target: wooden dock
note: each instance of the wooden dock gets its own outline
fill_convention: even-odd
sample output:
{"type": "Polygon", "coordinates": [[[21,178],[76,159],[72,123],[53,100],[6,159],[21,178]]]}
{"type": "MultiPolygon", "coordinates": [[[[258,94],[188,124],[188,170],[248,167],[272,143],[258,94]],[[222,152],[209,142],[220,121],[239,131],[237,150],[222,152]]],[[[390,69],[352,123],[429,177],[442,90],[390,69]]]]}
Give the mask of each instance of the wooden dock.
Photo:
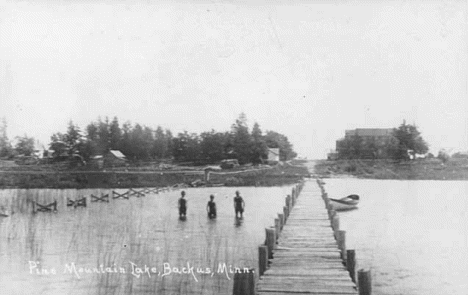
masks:
{"type": "Polygon", "coordinates": [[[320,294],[324,295],[339,294],[358,294],[357,288],[351,277],[346,265],[346,249],[335,237],[339,228],[339,220],[337,226],[332,227],[333,221],[337,219],[334,213],[328,210],[327,196],[320,181],[309,180],[304,183],[299,197],[293,193],[292,200],[292,206],[285,210],[285,216],[288,216],[281,230],[276,225],[275,234],[276,244],[272,248],[268,266],[260,277],[256,287],[256,295],[303,294],[320,294]]]}

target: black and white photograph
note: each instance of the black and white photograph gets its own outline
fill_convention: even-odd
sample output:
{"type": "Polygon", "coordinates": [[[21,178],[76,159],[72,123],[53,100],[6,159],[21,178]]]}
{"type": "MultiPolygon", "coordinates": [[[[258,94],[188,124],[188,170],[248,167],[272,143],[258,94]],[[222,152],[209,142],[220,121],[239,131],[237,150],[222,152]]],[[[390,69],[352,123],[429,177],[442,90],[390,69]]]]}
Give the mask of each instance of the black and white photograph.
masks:
{"type": "Polygon", "coordinates": [[[0,294],[10,295],[219,295],[352,295],[468,295],[468,0],[209,0],[0,0],[0,294]]]}

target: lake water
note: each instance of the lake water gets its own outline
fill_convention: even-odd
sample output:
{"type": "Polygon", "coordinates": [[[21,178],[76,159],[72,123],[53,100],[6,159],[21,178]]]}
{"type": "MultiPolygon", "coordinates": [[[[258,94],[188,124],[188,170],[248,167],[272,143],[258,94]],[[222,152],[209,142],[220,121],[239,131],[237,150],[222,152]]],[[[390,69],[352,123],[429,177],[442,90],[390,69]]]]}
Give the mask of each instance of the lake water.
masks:
{"type": "Polygon", "coordinates": [[[330,197],[338,198],[354,193],[360,194],[361,198],[359,209],[352,211],[339,213],[341,228],[347,231],[347,248],[356,250],[358,267],[371,268],[374,294],[437,295],[464,295],[468,293],[468,181],[402,181],[380,180],[338,179],[325,179],[325,187],[330,197]]]}
{"type": "Polygon", "coordinates": [[[73,199],[80,195],[100,194],[95,190],[0,190],[0,204],[16,212],[9,217],[0,218],[0,294],[45,294],[49,295],[80,294],[232,294],[232,275],[230,267],[258,267],[258,246],[265,240],[265,227],[273,226],[277,213],[282,211],[285,197],[291,190],[290,186],[277,188],[256,188],[252,187],[234,188],[196,188],[186,189],[188,202],[187,221],[178,220],[177,201],[181,191],[152,194],[142,198],[116,199],[106,203],[89,203],[87,208],[66,207],[66,197],[73,199]],[[247,205],[243,220],[235,220],[233,198],[236,188],[240,191],[247,205]],[[52,202],[55,198],[58,202],[58,213],[40,212],[32,214],[31,199],[43,204],[52,202]],[[210,194],[214,194],[218,209],[218,216],[216,220],[207,219],[206,206],[210,194]],[[177,273],[173,271],[174,266],[181,270],[188,264],[194,267],[193,273],[177,273]],[[140,274],[136,268],[144,269],[148,266],[147,272],[140,274]],[[227,266],[220,273],[219,264],[227,266]],[[87,269],[95,272],[86,274],[87,269]],[[197,272],[201,269],[205,274],[197,272]]]}
{"type": "MultiPolygon", "coordinates": [[[[127,200],[113,200],[109,203],[89,203],[87,208],[67,208],[64,201],[66,197],[75,198],[76,190],[0,190],[0,202],[8,207],[21,209],[10,217],[0,219],[0,290],[5,294],[232,294],[232,274],[217,273],[220,262],[237,267],[257,267],[257,246],[265,240],[264,228],[273,225],[273,221],[284,204],[284,198],[291,188],[239,188],[246,201],[246,213],[241,224],[235,221],[232,199],[236,188],[212,188],[186,189],[189,204],[187,221],[178,221],[177,202],[180,191],[170,192],[127,200]],[[182,267],[188,263],[195,267],[212,268],[214,274],[169,274],[164,277],[158,274],[135,276],[132,272],[132,262],[139,267],[148,266],[164,272],[164,263],[169,263],[171,267],[182,267]],[[75,262],[76,267],[96,267],[100,265],[126,268],[127,273],[81,274],[79,278],[69,271],[63,274],[65,266],[75,262]],[[37,199],[45,203],[56,198],[59,202],[59,212],[31,214],[28,199],[37,199]],[[208,198],[213,192],[218,206],[218,219],[208,220],[205,209],[208,198]],[[59,273],[50,275],[31,273],[29,260],[36,262],[46,270],[56,269],[59,273]]],[[[411,181],[336,179],[326,179],[325,187],[331,197],[340,197],[353,193],[361,195],[360,209],[340,213],[341,228],[347,231],[347,248],[356,250],[359,268],[372,269],[373,294],[391,295],[468,294],[468,197],[468,181],[411,181]]],[[[98,192],[89,190],[78,192],[84,195],[98,192]]]]}

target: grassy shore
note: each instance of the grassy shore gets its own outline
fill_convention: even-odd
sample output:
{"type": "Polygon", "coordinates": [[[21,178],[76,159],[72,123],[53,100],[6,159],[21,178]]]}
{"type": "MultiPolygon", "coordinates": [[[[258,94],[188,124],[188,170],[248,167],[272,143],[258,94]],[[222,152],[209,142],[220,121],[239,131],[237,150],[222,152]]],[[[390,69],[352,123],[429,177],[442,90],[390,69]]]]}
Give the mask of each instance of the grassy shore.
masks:
{"type": "MultiPolygon", "coordinates": [[[[11,167],[0,172],[0,188],[107,188],[150,187],[165,187],[183,183],[188,184],[205,179],[203,170],[197,170],[181,171],[177,170],[149,171],[144,169],[137,171],[131,167],[124,171],[97,171],[52,169],[49,165],[45,167],[37,166],[18,166],[17,168],[11,167]]],[[[255,169],[251,167],[243,167],[237,170],[224,170],[219,173],[212,173],[208,185],[212,184],[230,186],[276,186],[293,184],[308,176],[308,171],[304,166],[286,163],[266,169],[255,169]]]]}
{"type": "Polygon", "coordinates": [[[371,179],[397,179],[420,180],[468,180],[468,159],[455,159],[453,158],[445,163],[438,159],[419,159],[406,162],[398,162],[387,160],[338,160],[334,161],[324,160],[317,161],[315,168],[315,173],[325,178],[342,177],[353,177],[371,179]]]}

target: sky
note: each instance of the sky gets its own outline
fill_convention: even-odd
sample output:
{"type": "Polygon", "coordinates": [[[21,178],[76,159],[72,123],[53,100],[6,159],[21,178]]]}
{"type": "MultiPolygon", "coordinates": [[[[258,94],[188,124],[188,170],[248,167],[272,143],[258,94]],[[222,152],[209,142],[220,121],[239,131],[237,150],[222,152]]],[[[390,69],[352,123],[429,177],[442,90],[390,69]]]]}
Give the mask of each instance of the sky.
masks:
{"type": "Polygon", "coordinates": [[[185,130],[198,133],[210,130],[227,131],[242,111],[246,114],[250,128],[257,121],[263,130],[274,130],[287,136],[300,156],[311,158],[324,158],[348,128],[393,128],[405,121],[417,125],[433,154],[443,148],[450,152],[468,151],[468,136],[467,1],[399,1],[393,0],[331,1],[244,1],[109,1],[73,0],[51,1],[0,1],[0,117],[7,119],[9,139],[27,134],[47,145],[53,132],[65,132],[70,119],[82,128],[99,117],[118,117],[120,122],[129,121],[153,127],[161,126],[177,133],[185,130]]]}

